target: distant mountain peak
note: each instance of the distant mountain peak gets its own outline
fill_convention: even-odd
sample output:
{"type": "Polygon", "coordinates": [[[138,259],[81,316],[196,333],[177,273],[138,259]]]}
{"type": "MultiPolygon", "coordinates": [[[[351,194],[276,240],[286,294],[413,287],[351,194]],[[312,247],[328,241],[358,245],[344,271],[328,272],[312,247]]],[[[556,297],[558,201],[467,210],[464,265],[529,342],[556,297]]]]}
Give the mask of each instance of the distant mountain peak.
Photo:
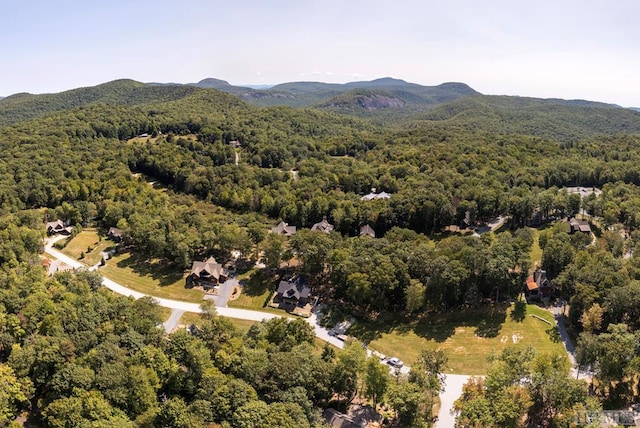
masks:
{"type": "Polygon", "coordinates": [[[227,88],[232,86],[230,83],[224,80],[213,78],[206,78],[201,80],[196,84],[192,85],[197,86],[203,88],[215,88],[213,89],[227,88]]]}
{"type": "Polygon", "coordinates": [[[399,84],[401,85],[406,84],[410,84],[404,80],[390,77],[382,77],[384,78],[380,78],[372,80],[368,83],[375,84],[383,84],[388,85],[399,84]]]}

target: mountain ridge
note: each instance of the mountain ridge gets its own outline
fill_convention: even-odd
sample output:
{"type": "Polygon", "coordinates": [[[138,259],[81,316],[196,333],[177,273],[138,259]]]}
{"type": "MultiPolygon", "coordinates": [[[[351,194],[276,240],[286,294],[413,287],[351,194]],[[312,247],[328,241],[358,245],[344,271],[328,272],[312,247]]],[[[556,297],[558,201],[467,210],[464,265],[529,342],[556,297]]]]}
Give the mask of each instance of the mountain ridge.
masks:
{"type": "Polygon", "coordinates": [[[221,79],[206,78],[195,84],[147,84],[128,79],[121,79],[90,87],[79,88],[54,94],[33,95],[25,93],[15,94],[0,100],[0,126],[51,115],[61,111],[99,105],[139,107],[153,115],[176,102],[196,116],[204,109],[208,111],[253,105],[259,107],[278,106],[322,110],[344,116],[360,117],[382,126],[393,124],[404,126],[423,124],[430,126],[451,126],[500,134],[522,134],[570,140],[601,134],[640,133],[640,111],[611,104],[582,100],[546,99],[525,97],[484,95],[463,83],[448,82],[435,86],[423,86],[388,77],[366,82],[351,82],[347,84],[331,84],[319,82],[292,82],[267,90],[257,90],[247,87],[236,87],[221,79]]]}

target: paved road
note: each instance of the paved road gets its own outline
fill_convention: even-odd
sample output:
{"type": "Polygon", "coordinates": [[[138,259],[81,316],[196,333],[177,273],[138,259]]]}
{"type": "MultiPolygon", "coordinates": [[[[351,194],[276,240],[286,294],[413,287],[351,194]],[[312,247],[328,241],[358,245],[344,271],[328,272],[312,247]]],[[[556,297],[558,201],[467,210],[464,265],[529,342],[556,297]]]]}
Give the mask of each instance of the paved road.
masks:
{"type": "Polygon", "coordinates": [[[178,323],[180,319],[185,312],[181,310],[177,309],[173,309],[170,316],[163,324],[166,333],[171,333],[178,325],[178,323]]]}
{"type": "MultiPolygon", "coordinates": [[[[222,316],[259,322],[266,319],[272,319],[281,316],[274,314],[243,309],[223,307],[216,307],[217,314],[222,316]]],[[[64,236],[57,236],[48,240],[45,246],[45,252],[74,268],[87,269],[84,264],[68,256],[53,248],[53,244],[58,241],[67,238],[64,236]]],[[[160,306],[185,312],[190,312],[201,313],[200,304],[161,298],[152,296],[160,306]]],[[[315,315],[306,320],[311,324],[317,337],[339,348],[343,348],[345,343],[329,335],[327,330],[318,324],[315,315]]],[[[130,289],[107,278],[103,277],[103,285],[107,288],[119,294],[132,297],[137,299],[148,296],[146,294],[130,289]]],[[[92,269],[96,269],[95,265],[92,269]]]]}
{"type": "MultiPolygon", "coordinates": [[[[455,418],[448,413],[454,402],[459,396],[462,390],[462,386],[470,376],[448,374],[445,383],[445,390],[440,395],[442,403],[436,427],[445,428],[454,427],[455,418]]],[[[259,322],[266,319],[272,319],[281,316],[274,314],[237,308],[221,307],[216,307],[217,313],[222,316],[259,322]]],[[[172,315],[164,324],[165,329],[169,328],[174,317],[177,313],[190,312],[201,313],[200,304],[179,301],[149,296],[154,298],[159,305],[172,309],[172,315]]],[[[65,238],[65,236],[59,236],[48,240],[45,246],[45,252],[74,268],[87,269],[85,265],[53,248],[55,242],[65,238]]],[[[319,325],[315,313],[305,320],[312,326],[317,337],[341,349],[344,348],[344,342],[329,334],[328,330],[319,325]]],[[[112,280],[103,277],[103,286],[119,294],[132,297],[136,299],[148,296],[144,294],[121,285],[112,280]]],[[[408,371],[409,367],[403,367],[402,372],[408,371]]],[[[177,324],[178,317],[175,322],[177,324]]]]}
{"type": "Polygon", "coordinates": [[[440,394],[441,406],[438,415],[438,419],[435,424],[435,428],[451,428],[455,426],[455,415],[450,413],[454,403],[454,401],[458,399],[462,392],[463,385],[467,382],[470,376],[464,375],[447,374],[444,384],[445,390],[440,394]]]}

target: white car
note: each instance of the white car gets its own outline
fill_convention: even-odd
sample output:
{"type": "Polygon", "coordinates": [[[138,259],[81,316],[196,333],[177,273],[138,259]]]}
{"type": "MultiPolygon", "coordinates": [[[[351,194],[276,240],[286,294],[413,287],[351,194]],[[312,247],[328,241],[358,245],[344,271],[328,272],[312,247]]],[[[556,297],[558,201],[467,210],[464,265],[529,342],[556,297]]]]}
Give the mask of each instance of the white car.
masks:
{"type": "Polygon", "coordinates": [[[402,361],[395,357],[388,359],[387,363],[393,367],[400,368],[405,364],[402,361]]]}

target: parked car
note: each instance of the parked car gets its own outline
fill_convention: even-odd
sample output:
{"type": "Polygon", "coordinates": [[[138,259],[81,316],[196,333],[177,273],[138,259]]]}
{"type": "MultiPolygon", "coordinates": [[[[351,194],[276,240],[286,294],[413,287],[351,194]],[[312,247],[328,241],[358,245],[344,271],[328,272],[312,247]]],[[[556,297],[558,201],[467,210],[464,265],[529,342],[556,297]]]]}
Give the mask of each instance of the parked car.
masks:
{"type": "Polygon", "coordinates": [[[393,367],[400,368],[405,364],[402,361],[395,357],[392,357],[386,362],[393,367]]]}

